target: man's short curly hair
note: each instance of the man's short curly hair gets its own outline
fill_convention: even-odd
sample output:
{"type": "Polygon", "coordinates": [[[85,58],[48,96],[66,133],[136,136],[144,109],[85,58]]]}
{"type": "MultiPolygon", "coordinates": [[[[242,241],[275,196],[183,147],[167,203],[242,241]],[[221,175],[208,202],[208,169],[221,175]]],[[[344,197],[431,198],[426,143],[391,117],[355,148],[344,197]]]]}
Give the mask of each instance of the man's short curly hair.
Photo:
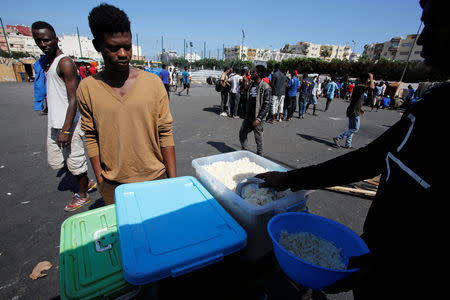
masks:
{"type": "Polygon", "coordinates": [[[54,30],[53,26],[46,22],[42,21],[37,21],[32,24],[31,29],[34,30],[47,29],[51,31],[55,38],[57,37],[56,34],[55,30],[54,30]]]}
{"type": "Polygon", "coordinates": [[[126,13],[118,8],[114,6],[107,4],[103,3],[98,6],[93,8],[89,14],[88,18],[91,31],[93,35],[95,40],[103,41],[105,33],[118,33],[131,32],[129,19],[126,13]]]}

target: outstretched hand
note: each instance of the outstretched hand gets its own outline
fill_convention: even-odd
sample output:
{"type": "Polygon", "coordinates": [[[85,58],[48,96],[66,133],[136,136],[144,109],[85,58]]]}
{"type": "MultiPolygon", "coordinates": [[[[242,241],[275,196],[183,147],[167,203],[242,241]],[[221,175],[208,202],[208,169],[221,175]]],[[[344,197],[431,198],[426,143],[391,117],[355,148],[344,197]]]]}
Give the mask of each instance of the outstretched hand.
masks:
{"type": "Polygon", "coordinates": [[[269,172],[263,173],[254,176],[265,181],[259,185],[260,187],[265,188],[273,188],[277,191],[281,191],[285,190],[289,188],[289,184],[288,177],[286,172],[282,172],[273,171],[269,172]]]}

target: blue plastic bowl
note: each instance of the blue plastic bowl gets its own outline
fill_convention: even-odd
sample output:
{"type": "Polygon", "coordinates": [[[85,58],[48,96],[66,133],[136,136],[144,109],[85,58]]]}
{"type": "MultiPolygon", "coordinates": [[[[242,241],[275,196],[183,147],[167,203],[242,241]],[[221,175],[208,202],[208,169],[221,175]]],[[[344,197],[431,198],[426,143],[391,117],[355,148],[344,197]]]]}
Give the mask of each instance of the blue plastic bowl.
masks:
{"type": "Polygon", "coordinates": [[[273,242],[274,252],[279,263],[284,272],[295,282],[308,288],[315,290],[322,290],[326,287],[358,270],[359,269],[341,270],[334,270],[314,265],[297,257],[282,247],[279,243],[280,232],[284,230],[290,233],[309,232],[328,241],[333,242],[335,246],[342,249],[343,260],[346,265],[348,264],[348,258],[352,256],[357,256],[370,252],[364,241],[355,233],[351,230],[343,225],[323,217],[306,213],[298,212],[288,212],[273,217],[268,224],[268,232],[273,242]]]}

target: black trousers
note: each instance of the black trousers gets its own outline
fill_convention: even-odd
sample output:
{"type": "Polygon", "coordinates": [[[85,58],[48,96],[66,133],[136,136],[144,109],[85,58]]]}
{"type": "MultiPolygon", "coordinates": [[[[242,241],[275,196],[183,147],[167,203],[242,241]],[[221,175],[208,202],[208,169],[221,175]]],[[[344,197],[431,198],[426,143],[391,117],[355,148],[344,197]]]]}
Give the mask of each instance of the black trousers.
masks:
{"type": "Polygon", "coordinates": [[[221,113],[226,112],[227,112],[227,106],[228,96],[228,92],[226,91],[222,91],[221,94],[221,113]]]}
{"type": "Polygon", "coordinates": [[[245,119],[242,123],[239,133],[239,138],[241,145],[242,150],[247,150],[247,148],[248,134],[253,131],[257,148],[257,154],[261,156],[263,155],[263,127],[261,122],[257,127],[253,126],[253,122],[254,120],[245,119]]]}

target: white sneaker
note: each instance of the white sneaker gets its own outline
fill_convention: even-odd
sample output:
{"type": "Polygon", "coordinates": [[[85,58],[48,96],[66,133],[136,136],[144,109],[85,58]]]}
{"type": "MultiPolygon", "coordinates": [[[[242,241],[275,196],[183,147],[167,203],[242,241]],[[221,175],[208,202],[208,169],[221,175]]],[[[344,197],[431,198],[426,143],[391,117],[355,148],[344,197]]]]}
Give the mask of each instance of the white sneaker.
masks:
{"type": "Polygon", "coordinates": [[[221,116],[225,116],[226,118],[227,114],[226,112],[223,112],[219,115],[221,116]]]}

